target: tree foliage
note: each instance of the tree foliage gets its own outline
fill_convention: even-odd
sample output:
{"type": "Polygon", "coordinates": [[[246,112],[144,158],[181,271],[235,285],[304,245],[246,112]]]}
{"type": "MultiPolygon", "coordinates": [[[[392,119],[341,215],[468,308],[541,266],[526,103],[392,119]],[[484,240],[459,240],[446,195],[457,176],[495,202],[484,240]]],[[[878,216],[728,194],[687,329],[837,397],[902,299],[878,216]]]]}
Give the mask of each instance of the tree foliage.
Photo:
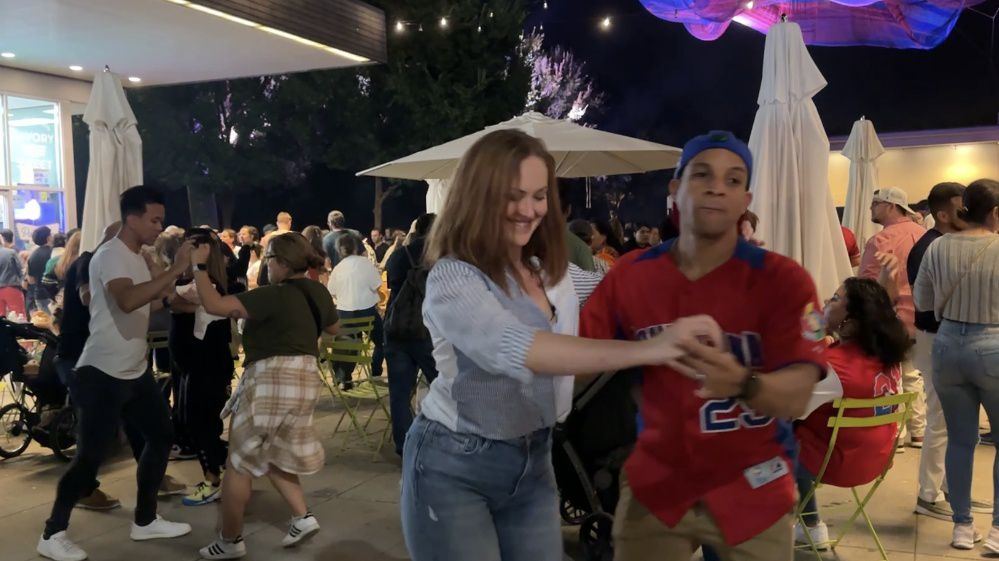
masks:
{"type": "MultiPolygon", "coordinates": [[[[558,118],[579,118],[603,102],[581,64],[570,52],[559,49],[544,51],[541,36],[522,37],[527,8],[525,0],[375,0],[384,9],[389,27],[387,64],[130,91],[130,96],[145,144],[146,175],[161,184],[215,193],[223,212],[223,223],[231,219],[234,202],[240,194],[299,185],[316,168],[354,172],[468,134],[521,113],[526,106],[558,118]],[[394,31],[394,22],[405,22],[403,33],[394,31]],[[438,24],[443,13],[447,19],[446,29],[438,24]]],[[[389,182],[375,204],[392,195],[399,182],[389,182]]],[[[360,185],[371,185],[371,180],[360,180],[360,185]]]]}
{"type": "Polygon", "coordinates": [[[576,122],[586,122],[588,113],[592,117],[593,110],[601,109],[605,101],[605,95],[598,90],[586,71],[585,64],[570,51],[559,46],[548,49],[544,48],[544,37],[542,33],[534,32],[527,36],[522,47],[531,72],[530,87],[527,97],[526,109],[540,112],[552,118],[565,119],[576,122]]]}

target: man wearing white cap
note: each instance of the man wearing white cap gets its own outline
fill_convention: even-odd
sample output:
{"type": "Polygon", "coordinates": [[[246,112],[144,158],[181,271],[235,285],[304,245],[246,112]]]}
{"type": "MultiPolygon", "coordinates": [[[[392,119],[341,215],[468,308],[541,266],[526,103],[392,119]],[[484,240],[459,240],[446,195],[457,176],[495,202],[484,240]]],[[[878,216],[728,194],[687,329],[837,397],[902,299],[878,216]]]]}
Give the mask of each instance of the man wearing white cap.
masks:
{"type": "MultiPolygon", "coordinates": [[[[906,264],[909,254],[916,243],[927,231],[911,219],[919,214],[909,207],[906,192],[896,187],[887,187],[875,191],[871,207],[871,220],[883,226],[883,230],[868,240],[865,246],[858,276],[877,280],[881,271],[881,265],[876,255],[881,252],[895,255],[899,261],[899,270],[897,278],[897,293],[896,310],[899,317],[906,326],[911,337],[915,337],[915,309],[906,264]]],[[[904,391],[917,393],[917,397],[912,406],[912,414],[908,422],[910,445],[921,448],[926,424],[923,381],[920,372],[907,360],[902,365],[904,391]]]]}

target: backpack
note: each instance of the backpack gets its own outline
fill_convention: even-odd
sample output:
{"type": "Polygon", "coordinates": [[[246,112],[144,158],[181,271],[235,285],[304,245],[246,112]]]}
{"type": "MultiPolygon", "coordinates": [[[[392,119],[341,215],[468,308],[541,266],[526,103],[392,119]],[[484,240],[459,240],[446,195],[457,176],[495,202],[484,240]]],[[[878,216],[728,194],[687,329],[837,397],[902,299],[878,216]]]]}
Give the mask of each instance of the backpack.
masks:
{"type": "Polygon", "coordinates": [[[386,338],[401,340],[425,340],[430,338],[429,332],[424,324],[422,310],[426,289],[426,282],[430,271],[425,267],[416,265],[406,245],[403,250],[409,260],[411,267],[402,286],[394,297],[386,313],[384,321],[384,327],[386,338]]]}

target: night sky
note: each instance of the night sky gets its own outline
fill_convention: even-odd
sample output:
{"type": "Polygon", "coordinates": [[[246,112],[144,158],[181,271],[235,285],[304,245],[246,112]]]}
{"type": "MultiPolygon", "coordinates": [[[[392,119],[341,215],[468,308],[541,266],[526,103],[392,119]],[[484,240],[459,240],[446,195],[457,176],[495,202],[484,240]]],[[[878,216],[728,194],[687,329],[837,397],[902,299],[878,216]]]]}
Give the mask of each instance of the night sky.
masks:
{"type": "MultiPolygon", "coordinates": [[[[728,129],[748,140],[756,108],[765,36],[735,23],[717,42],[703,42],[689,35],[683,27],[649,15],[637,0],[548,0],[548,11],[538,6],[527,27],[544,25],[547,46],[560,45],[575,52],[608,99],[602,109],[586,118],[601,129],[678,146],[690,137],[710,129],[728,129]],[[610,32],[600,31],[598,22],[608,14],[614,20],[610,32]]],[[[995,125],[999,119],[999,66],[990,50],[992,20],[965,10],[949,39],[932,51],[856,48],[810,47],[810,52],[829,84],[814,100],[830,136],[848,134],[853,122],[864,114],[880,132],[995,125]]],[[[372,182],[355,182],[351,171],[319,173],[292,191],[265,192],[237,207],[235,223],[262,225],[271,221],[278,210],[291,210],[298,228],[311,224],[324,224],[328,209],[343,209],[352,227],[371,228],[372,182]]],[[[669,172],[632,176],[620,214],[627,220],[657,224],[665,212],[665,190],[669,172]]],[[[423,209],[423,188],[413,184],[385,203],[385,226],[405,228],[423,209]]],[[[585,208],[582,188],[570,190],[576,217],[607,218],[607,208],[598,196],[590,209],[585,208]]],[[[189,224],[185,192],[169,192],[168,222],[189,224]]],[[[79,206],[82,210],[87,160],[86,135],[76,140],[79,206]]],[[[990,0],[976,8],[992,15],[999,6],[999,0],[990,0]]]]}
{"type": "MultiPolygon", "coordinates": [[[[712,42],[697,40],[681,25],[661,20],[647,12],[637,0],[549,0],[549,9],[535,11],[528,26],[543,26],[547,45],[561,44],[586,62],[589,73],[608,98],[602,110],[587,119],[602,129],[680,147],[690,137],[712,129],[727,129],[748,140],[755,114],[762,70],[765,36],[740,24],[732,24],[722,37],[712,42]],[[609,14],[613,22],[611,31],[603,32],[597,23],[609,14]]],[[[829,136],[848,135],[854,121],[863,116],[873,121],[878,132],[885,132],[995,125],[999,122],[999,66],[990,50],[992,19],[965,10],[948,39],[934,50],[904,50],[867,47],[809,47],[810,53],[829,84],[814,99],[829,136]]],[[[671,174],[661,172],[634,176],[620,214],[626,220],[657,225],[665,213],[665,188],[671,174]]],[[[572,190],[575,216],[606,218],[606,209],[599,201],[590,209],[583,208],[582,189],[572,190]]],[[[976,7],[992,15],[999,6],[999,0],[992,0],[976,7]]]]}
{"type": "MultiPolygon", "coordinates": [[[[530,21],[533,26],[543,23],[547,42],[569,48],[584,60],[600,88],[609,94],[609,101],[595,122],[604,129],[676,145],[709,128],[726,128],[748,138],[754,116],[760,80],[765,36],[736,23],[719,39],[710,43],[693,38],[681,25],[661,20],[647,12],[637,0],[549,0],[549,10],[539,10],[530,21]],[[613,17],[613,29],[606,33],[599,30],[597,22],[606,15],[613,17]]],[[[882,132],[992,125],[999,121],[999,69],[995,57],[999,47],[989,56],[992,20],[966,10],[948,39],[934,50],[927,51],[856,47],[808,47],[829,85],[814,98],[829,135],[848,135],[853,122],[864,114],[882,132]]],[[[999,0],[976,6],[980,10],[994,14],[999,0]]]]}

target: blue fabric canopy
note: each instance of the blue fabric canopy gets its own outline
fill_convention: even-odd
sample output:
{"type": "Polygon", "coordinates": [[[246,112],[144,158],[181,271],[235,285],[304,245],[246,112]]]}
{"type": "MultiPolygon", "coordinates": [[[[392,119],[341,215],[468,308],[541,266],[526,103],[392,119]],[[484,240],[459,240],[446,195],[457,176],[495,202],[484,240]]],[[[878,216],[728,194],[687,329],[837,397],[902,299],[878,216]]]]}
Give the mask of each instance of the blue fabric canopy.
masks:
{"type": "Polygon", "coordinates": [[[828,46],[875,46],[893,48],[931,49],[938,45],[948,36],[964,8],[981,2],[983,0],[795,0],[787,1],[765,0],[639,0],[649,12],[662,19],[683,24],[693,36],[703,40],[714,40],[721,36],[733,20],[764,33],[785,14],[792,21],[800,25],[806,44],[828,46]]]}

